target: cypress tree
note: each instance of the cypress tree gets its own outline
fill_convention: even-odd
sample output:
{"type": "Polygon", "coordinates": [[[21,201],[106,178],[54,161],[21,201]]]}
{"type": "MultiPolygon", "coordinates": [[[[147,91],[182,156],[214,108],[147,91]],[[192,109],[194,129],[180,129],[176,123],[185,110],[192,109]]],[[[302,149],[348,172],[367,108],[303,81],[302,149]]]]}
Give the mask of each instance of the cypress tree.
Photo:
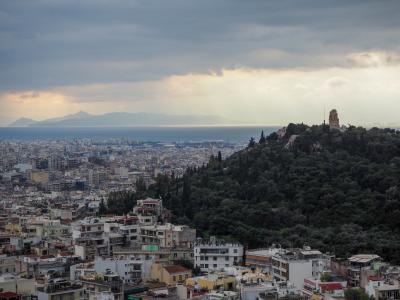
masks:
{"type": "Polygon", "coordinates": [[[262,130],[260,139],[259,140],[260,145],[261,144],[265,143],[266,139],[264,133],[264,131],[262,130]]]}

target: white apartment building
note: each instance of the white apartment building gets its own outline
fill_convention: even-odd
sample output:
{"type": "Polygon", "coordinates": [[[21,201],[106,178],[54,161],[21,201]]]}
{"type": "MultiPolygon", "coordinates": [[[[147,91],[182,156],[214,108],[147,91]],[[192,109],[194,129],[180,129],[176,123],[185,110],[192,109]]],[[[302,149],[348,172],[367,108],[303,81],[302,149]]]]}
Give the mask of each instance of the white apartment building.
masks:
{"type": "Polygon", "coordinates": [[[243,254],[243,247],[241,244],[227,243],[218,240],[214,237],[211,237],[210,240],[205,241],[200,239],[195,243],[194,248],[194,262],[195,266],[200,268],[202,272],[208,272],[213,270],[217,270],[239,264],[242,262],[243,254]]]}
{"type": "Polygon", "coordinates": [[[398,280],[388,279],[384,279],[383,277],[375,276],[370,276],[367,284],[365,288],[366,293],[371,297],[378,300],[389,299],[400,299],[400,286],[398,280]]]}
{"type": "Polygon", "coordinates": [[[150,276],[151,265],[153,264],[154,260],[150,259],[142,259],[138,257],[132,256],[120,256],[118,257],[108,258],[100,257],[96,257],[95,262],[94,270],[98,273],[103,273],[112,272],[117,274],[122,279],[124,283],[136,283],[143,279],[149,278],[150,276]]]}
{"type": "Polygon", "coordinates": [[[302,249],[294,249],[290,250],[282,249],[277,253],[272,256],[272,274],[275,280],[280,281],[288,281],[295,286],[296,289],[300,290],[303,286],[305,278],[319,278],[323,271],[328,271],[330,264],[330,257],[323,255],[319,250],[312,250],[307,246],[302,249]]]}
{"type": "Polygon", "coordinates": [[[89,238],[102,236],[102,235],[104,231],[104,222],[99,219],[95,218],[91,219],[89,219],[81,220],[77,222],[72,224],[72,236],[74,240],[80,238],[89,238]]]}
{"type": "Polygon", "coordinates": [[[13,273],[15,272],[15,263],[16,257],[3,255],[0,255],[0,274],[13,273]]]}

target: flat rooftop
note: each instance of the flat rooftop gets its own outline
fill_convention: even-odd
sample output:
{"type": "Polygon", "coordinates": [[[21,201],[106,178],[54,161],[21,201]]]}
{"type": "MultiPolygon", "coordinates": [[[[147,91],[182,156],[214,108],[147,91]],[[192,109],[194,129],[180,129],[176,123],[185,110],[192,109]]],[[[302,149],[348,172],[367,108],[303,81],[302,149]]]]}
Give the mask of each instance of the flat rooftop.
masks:
{"type": "Polygon", "coordinates": [[[380,259],[380,256],[379,256],[375,254],[358,254],[353,256],[348,259],[351,263],[352,262],[366,263],[376,259],[380,259]]]}
{"type": "Polygon", "coordinates": [[[263,249],[249,250],[246,252],[246,256],[247,255],[264,256],[269,257],[279,252],[279,249],[275,248],[272,248],[268,249],[263,249]]]}

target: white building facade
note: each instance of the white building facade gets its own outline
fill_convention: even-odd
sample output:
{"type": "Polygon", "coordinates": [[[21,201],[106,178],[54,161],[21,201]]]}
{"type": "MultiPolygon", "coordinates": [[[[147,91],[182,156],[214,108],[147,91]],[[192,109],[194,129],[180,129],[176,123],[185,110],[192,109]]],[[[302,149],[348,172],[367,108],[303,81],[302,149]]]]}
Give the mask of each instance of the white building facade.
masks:
{"type": "Polygon", "coordinates": [[[243,247],[241,244],[227,243],[217,240],[212,236],[209,241],[199,240],[195,243],[194,250],[194,262],[195,266],[200,268],[202,272],[208,272],[214,270],[219,270],[228,267],[241,264],[243,259],[243,247]]]}

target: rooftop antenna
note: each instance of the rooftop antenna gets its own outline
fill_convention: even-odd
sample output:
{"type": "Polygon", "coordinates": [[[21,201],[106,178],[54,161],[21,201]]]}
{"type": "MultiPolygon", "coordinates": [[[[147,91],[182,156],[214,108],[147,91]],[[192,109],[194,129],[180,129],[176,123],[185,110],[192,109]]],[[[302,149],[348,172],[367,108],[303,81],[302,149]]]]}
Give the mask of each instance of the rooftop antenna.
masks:
{"type": "Polygon", "coordinates": [[[326,111],[326,106],[324,102],[324,113],[323,118],[324,122],[323,120],[323,124],[325,127],[326,121],[325,123],[326,111]]]}

